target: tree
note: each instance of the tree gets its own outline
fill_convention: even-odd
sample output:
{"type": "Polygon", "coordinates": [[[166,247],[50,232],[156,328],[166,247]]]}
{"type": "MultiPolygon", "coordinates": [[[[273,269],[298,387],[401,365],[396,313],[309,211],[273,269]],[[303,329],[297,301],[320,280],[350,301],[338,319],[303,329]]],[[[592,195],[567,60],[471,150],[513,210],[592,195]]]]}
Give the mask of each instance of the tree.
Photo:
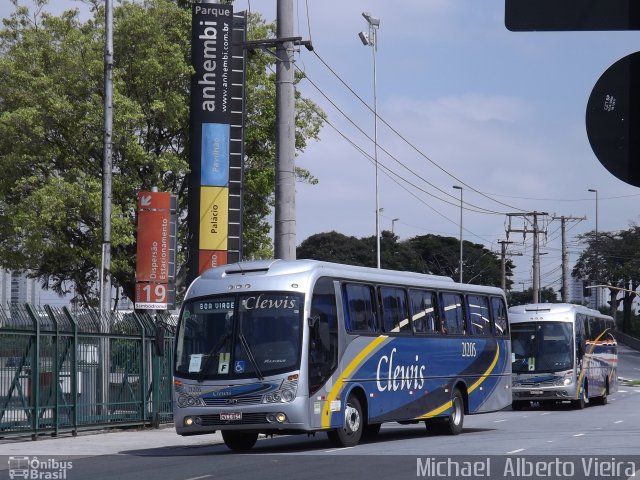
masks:
{"type": "MultiPolygon", "coordinates": [[[[332,231],[332,232],[316,234],[305,239],[297,249],[297,258],[304,258],[328,261],[352,265],[376,267],[376,248],[374,236],[359,239],[352,236],[348,236],[332,231]]],[[[406,242],[398,242],[398,237],[389,231],[385,230],[381,232],[381,268],[393,270],[420,271],[421,259],[406,242]]]]}
{"type": "MultiPolygon", "coordinates": [[[[418,236],[408,240],[410,245],[422,259],[424,263],[424,271],[436,274],[448,276],[455,280],[459,279],[460,248],[459,240],[452,237],[444,237],[430,234],[422,236],[418,236]]],[[[464,241],[463,246],[463,279],[465,283],[501,286],[501,261],[497,254],[489,250],[482,245],[464,241]]],[[[512,276],[513,264],[509,259],[506,263],[506,277],[512,276]]],[[[508,290],[512,282],[507,278],[506,282],[508,290]]]]}
{"type": "MultiPolygon", "coordinates": [[[[459,265],[459,242],[451,237],[442,237],[434,235],[419,236],[399,242],[398,237],[389,231],[383,231],[381,237],[381,266],[386,269],[410,271],[447,276],[457,280],[458,276],[457,269],[459,265]]],[[[298,258],[307,258],[372,267],[376,266],[375,236],[361,238],[349,237],[335,232],[316,234],[303,241],[297,251],[298,258]]],[[[468,250],[464,255],[468,262],[465,278],[469,277],[471,283],[497,286],[501,285],[501,263],[496,254],[480,245],[467,242],[468,250]]],[[[512,263],[507,262],[507,274],[511,275],[512,263]]]]}
{"type": "Polygon", "coordinates": [[[597,284],[611,285],[610,291],[610,315],[615,316],[620,303],[623,303],[623,320],[622,331],[627,332],[631,331],[632,309],[632,302],[637,295],[636,291],[640,286],[640,260],[637,255],[640,250],[640,227],[634,225],[627,230],[616,232],[589,232],[580,237],[587,246],[578,259],[572,272],[572,276],[579,279],[586,279],[597,284]]]}
{"type": "MultiPolygon", "coordinates": [[[[522,305],[534,303],[532,300],[533,296],[533,289],[530,288],[525,291],[516,291],[512,290],[507,292],[507,303],[510,305],[522,305]]],[[[547,287],[540,288],[541,303],[558,303],[558,298],[555,291],[551,288],[547,287]]]]}
{"type": "MultiPolygon", "coordinates": [[[[101,175],[102,171],[104,11],[95,0],[91,19],[81,23],[77,11],[68,11],[58,16],[40,13],[47,0],[35,0],[36,14],[12,1],[17,7],[0,32],[0,167],[4,173],[0,181],[0,265],[11,270],[28,272],[59,293],[67,293],[73,287],[85,305],[97,303],[96,282],[101,253],[101,175]]],[[[141,3],[125,0],[114,9],[114,79],[112,261],[111,269],[114,286],[122,287],[127,297],[134,297],[136,192],[154,187],[178,195],[179,218],[185,218],[188,166],[188,114],[190,79],[190,11],[167,0],[145,0],[141,3]]],[[[249,57],[247,80],[247,112],[244,229],[244,256],[260,256],[270,254],[269,227],[265,219],[270,212],[275,184],[273,171],[275,119],[273,109],[275,94],[272,68],[276,58],[262,51],[249,57]]],[[[296,147],[301,152],[309,139],[317,139],[324,115],[312,102],[297,96],[296,147]]],[[[250,16],[249,37],[264,38],[275,30],[258,16],[250,16]]],[[[184,265],[186,222],[179,222],[179,265],[184,265]]],[[[316,181],[308,171],[298,170],[299,180],[316,181]]]]}

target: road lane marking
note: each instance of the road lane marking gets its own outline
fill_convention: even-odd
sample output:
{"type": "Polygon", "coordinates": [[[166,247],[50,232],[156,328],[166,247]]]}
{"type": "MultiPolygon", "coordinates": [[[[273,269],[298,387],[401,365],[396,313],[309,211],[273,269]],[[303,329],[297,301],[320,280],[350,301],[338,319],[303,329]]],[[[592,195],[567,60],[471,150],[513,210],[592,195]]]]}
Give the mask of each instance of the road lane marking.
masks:
{"type": "Polygon", "coordinates": [[[494,423],[498,423],[507,421],[506,419],[503,419],[499,420],[495,420],[494,423]]]}
{"type": "Polygon", "coordinates": [[[627,480],[633,480],[637,479],[637,476],[640,475],[640,469],[637,469],[636,471],[629,476],[627,480]]]}
{"type": "Polygon", "coordinates": [[[513,454],[521,452],[525,450],[526,449],[523,448],[519,449],[507,452],[507,454],[513,454]]]}
{"type": "Polygon", "coordinates": [[[579,434],[575,434],[572,436],[577,437],[583,436],[586,434],[584,433],[577,433],[579,434]]]}
{"type": "Polygon", "coordinates": [[[209,478],[213,476],[211,475],[203,475],[205,476],[192,477],[184,480],[200,480],[205,478],[209,478]]]}
{"type": "Polygon", "coordinates": [[[618,424],[623,422],[623,420],[617,420],[619,421],[615,421],[614,424],[618,424]]]}

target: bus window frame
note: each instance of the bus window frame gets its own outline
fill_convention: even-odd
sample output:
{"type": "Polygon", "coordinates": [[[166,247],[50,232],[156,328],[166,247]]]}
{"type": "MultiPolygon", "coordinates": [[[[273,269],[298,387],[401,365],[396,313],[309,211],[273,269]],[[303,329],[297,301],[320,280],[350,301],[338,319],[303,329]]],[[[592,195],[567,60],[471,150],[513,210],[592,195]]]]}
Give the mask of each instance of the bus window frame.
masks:
{"type": "Polygon", "coordinates": [[[455,337],[462,336],[469,336],[468,316],[466,310],[466,295],[464,292],[456,291],[443,290],[438,292],[440,319],[441,319],[440,326],[440,330],[443,335],[455,337]],[[444,299],[444,295],[454,295],[459,296],[461,301],[459,304],[462,311],[462,322],[463,332],[448,333],[447,326],[446,305],[444,299]]]}
{"type": "Polygon", "coordinates": [[[369,283],[345,280],[347,281],[341,281],[341,290],[344,314],[345,316],[345,330],[347,334],[354,335],[378,335],[380,331],[380,319],[378,302],[376,290],[376,286],[369,283]],[[353,326],[353,320],[351,315],[351,311],[349,303],[351,300],[348,294],[348,289],[350,285],[362,287],[366,287],[369,291],[372,308],[371,312],[373,316],[373,330],[369,329],[368,330],[354,329],[353,326]]]}
{"type": "MultiPolygon", "coordinates": [[[[439,313],[439,309],[438,290],[431,290],[420,288],[409,288],[408,291],[409,307],[409,311],[412,327],[411,331],[412,335],[421,337],[426,336],[438,336],[442,335],[441,326],[441,319],[439,313]],[[434,328],[421,332],[415,331],[415,323],[413,317],[418,311],[414,312],[412,294],[414,292],[422,294],[427,293],[431,295],[431,303],[433,311],[433,318],[434,328]]],[[[419,310],[423,311],[421,307],[419,310]]]]}
{"type": "Polygon", "coordinates": [[[477,293],[471,293],[465,295],[468,316],[467,320],[469,328],[469,335],[472,336],[481,338],[485,337],[489,337],[493,335],[493,317],[491,309],[491,297],[488,295],[477,293]],[[472,309],[470,301],[470,297],[474,297],[484,299],[485,303],[488,323],[487,328],[483,328],[481,333],[477,332],[472,317],[472,309]]]}
{"type": "Polygon", "coordinates": [[[409,300],[406,288],[398,285],[378,284],[376,288],[379,316],[378,326],[378,331],[383,334],[393,336],[397,335],[402,336],[412,336],[413,329],[409,312],[409,300]],[[391,330],[386,330],[385,319],[385,308],[383,298],[383,289],[392,289],[401,292],[404,297],[404,313],[402,321],[407,321],[408,327],[402,330],[395,331],[391,330]]]}

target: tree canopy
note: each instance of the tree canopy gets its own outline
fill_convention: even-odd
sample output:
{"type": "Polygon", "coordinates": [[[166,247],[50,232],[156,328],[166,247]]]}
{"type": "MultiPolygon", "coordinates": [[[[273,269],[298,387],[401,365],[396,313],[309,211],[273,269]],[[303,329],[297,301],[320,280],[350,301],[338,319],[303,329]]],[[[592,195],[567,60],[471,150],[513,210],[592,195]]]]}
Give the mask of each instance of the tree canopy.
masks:
{"type": "MultiPolygon", "coordinates": [[[[386,269],[411,271],[447,276],[459,281],[459,240],[452,237],[445,237],[434,235],[418,236],[402,241],[390,231],[383,231],[381,241],[381,266],[386,269]]],[[[375,237],[356,238],[347,236],[334,231],[312,235],[301,243],[297,250],[297,258],[305,258],[372,267],[376,267],[376,256],[375,237]]],[[[497,286],[501,286],[501,261],[498,255],[479,244],[465,242],[463,256],[463,280],[467,283],[481,284],[497,286]]],[[[507,276],[510,276],[513,268],[511,261],[506,261],[507,276]]],[[[508,279],[506,284],[512,283],[508,279]]]]}
{"type": "Polygon", "coordinates": [[[615,318],[619,304],[623,303],[623,323],[622,328],[624,332],[629,332],[631,328],[631,311],[633,300],[637,295],[636,291],[640,285],[640,258],[637,254],[640,250],[640,226],[634,225],[628,229],[616,232],[587,232],[579,238],[587,245],[577,260],[572,273],[573,277],[586,280],[597,285],[609,285],[613,287],[609,289],[609,299],[610,314],[615,318]]]}
{"type": "MultiPolygon", "coordinates": [[[[0,180],[0,266],[14,271],[25,271],[60,293],[67,293],[72,287],[84,304],[94,304],[97,297],[96,281],[101,252],[101,197],[103,142],[103,93],[104,12],[96,0],[89,20],[81,21],[77,10],[67,11],[58,16],[42,12],[47,0],[34,0],[35,13],[11,0],[17,8],[0,29],[0,167],[4,173],[0,180]]],[[[167,0],[146,0],[139,2],[125,0],[114,7],[112,254],[112,279],[130,299],[134,296],[136,193],[155,187],[178,195],[179,219],[185,219],[188,166],[188,114],[190,79],[190,45],[191,9],[167,0]]],[[[275,147],[274,82],[275,57],[267,52],[255,52],[248,57],[247,88],[247,122],[245,153],[244,253],[247,258],[272,255],[267,217],[273,204],[275,147]]],[[[317,139],[325,115],[314,103],[297,95],[296,148],[300,153],[310,139],[317,139]]],[[[276,28],[255,14],[249,18],[249,38],[272,37],[276,28]]],[[[179,222],[178,264],[184,266],[186,222],[179,222]]],[[[298,180],[316,182],[310,172],[297,170],[298,180]]]]}

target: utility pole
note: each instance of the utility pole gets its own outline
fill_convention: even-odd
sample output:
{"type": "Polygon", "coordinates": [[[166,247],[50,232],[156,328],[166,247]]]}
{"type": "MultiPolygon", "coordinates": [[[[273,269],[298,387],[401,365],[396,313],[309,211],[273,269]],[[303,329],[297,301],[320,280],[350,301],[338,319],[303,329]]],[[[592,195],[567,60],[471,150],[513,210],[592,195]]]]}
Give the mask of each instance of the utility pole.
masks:
{"type": "Polygon", "coordinates": [[[294,44],[292,40],[293,32],[293,0],[277,0],[277,38],[285,40],[278,43],[276,47],[277,63],[276,68],[276,125],[277,133],[276,156],[275,219],[274,236],[274,248],[275,258],[290,260],[296,259],[295,178],[295,109],[294,86],[294,44]]]}
{"type": "Polygon", "coordinates": [[[529,232],[526,227],[526,223],[523,229],[512,229],[512,218],[517,217],[522,217],[525,222],[531,217],[533,240],[533,257],[532,288],[533,292],[532,299],[533,303],[540,303],[540,279],[539,275],[540,267],[540,256],[538,235],[543,232],[546,236],[546,230],[540,230],[538,223],[538,217],[549,215],[545,212],[535,212],[523,213],[508,213],[506,214],[509,220],[506,232],[508,241],[510,232],[518,232],[523,233],[523,242],[526,238],[526,234],[529,232]]]}
{"type": "Polygon", "coordinates": [[[561,216],[559,217],[552,217],[552,220],[557,220],[558,218],[561,222],[561,239],[562,247],[561,245],[562,255],[562,302],[566,303],[569,301],[569,297],[568,293],[569,289],[568,257],[568,252],[566,238],[566,221],[579,221],[586,220],[586,217],[569,217],[561,216]]]}
{"type": "Polygon", "coordinates": [[[100,279],[100,313],[111,311],[111,227],[112,193],[112,112],[113,84],[112,80],[113,60],[113,36],[112,27],[113,23],[112,0],[105,0],[105,39],[104,62],[104,109],[103,154],[102,189],[102,247],[100,279]]]}
{"type": "MultiPolygon", "coordinates": [[[[507,245],[514,243],[510,241],[500,240],[502,241],[497,242],[501,244],[501,288],[506,291],[506,263],[507,245]]],[[[512,253],[509,255],[515,255],[519,256],[523,254],[519,253],[516,254],[512,253]]]]}

